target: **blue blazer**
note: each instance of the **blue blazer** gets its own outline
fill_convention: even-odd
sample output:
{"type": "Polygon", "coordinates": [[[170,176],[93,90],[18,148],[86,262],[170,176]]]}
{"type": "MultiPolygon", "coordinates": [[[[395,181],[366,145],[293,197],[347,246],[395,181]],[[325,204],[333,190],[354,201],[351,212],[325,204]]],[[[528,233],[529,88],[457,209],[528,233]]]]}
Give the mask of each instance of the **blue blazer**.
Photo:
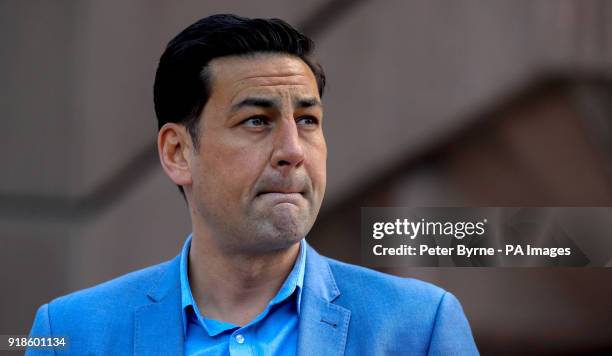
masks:
{"type": "MultiPolygon", "coordinates": [[[[320,255],[307,244],[306,265],[299,320],[298,355],[474,355],[478,354],[467,320],[458,301],[452,294],[425,282],[392,276],[361,267],[340,262],[320,255]]],[[[38,309],[30,336],[68,336],[70,344],[66,350],[29,350],[26,355],[46,355],[63,354],[88,355],[181,355],[183,351],[183,340],[179,270],[180,255],[170,261],[125,275],[97,286],[58,298],[38,309]]]]}

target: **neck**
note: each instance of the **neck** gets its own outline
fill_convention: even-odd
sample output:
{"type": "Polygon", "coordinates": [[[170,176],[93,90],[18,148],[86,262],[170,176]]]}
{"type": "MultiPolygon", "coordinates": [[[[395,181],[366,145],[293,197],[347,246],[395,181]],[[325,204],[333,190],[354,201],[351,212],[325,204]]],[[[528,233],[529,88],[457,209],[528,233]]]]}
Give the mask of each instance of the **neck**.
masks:
{"type": "Polygon", "coordinates": [[[192,293],[202,315],[212,319],[224,321],[243,326],[252,320],[265,309],[269,302],[276,294],[291,271],[296,261],[299,250],[298,242],[285,249],[271,251],[266,253],[251,254],[247,252],[229,252],[222,249],[208,236],[204,234],[197,235],[194,230],[189,255],[189,279],[192,293]]]}

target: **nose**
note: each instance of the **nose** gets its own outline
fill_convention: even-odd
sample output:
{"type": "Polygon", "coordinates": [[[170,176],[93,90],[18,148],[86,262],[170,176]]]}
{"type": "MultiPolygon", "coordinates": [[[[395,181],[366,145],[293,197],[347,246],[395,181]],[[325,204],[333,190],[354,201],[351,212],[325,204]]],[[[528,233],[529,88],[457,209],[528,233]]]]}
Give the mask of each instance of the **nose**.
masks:
{"type": "Polygon", "coordinates": [[[287,172],[294,168],[298,168],[304,163],[304,152],[297,125],[293,119],[281,119],[273,138],[274,142],[273,147],[273,151],[271,159],[271,163],[274,168],[283,171],[283,173],[287,172]]]}

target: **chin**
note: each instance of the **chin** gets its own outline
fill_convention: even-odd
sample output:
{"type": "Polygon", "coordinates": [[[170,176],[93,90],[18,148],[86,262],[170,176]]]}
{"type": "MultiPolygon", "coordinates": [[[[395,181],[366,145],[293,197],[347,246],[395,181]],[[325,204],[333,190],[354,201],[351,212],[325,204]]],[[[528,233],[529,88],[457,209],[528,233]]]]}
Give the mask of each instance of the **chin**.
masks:
{"type": "Polygon", "coordinates": [[[307,211],[296,209],[276,209],[263,216],[258,216],[251,219],[251,224],[245,225],[245,231],[247,235],[251,235],[249,240],[253,243],[253,249],[259,251],[271,251],[285,249],[290,247],[306,236],[315,221],[307,211]]]}
{"type": "Polygon", "coordinates": [[[275,226],[264,234],[261,239],[269,250],[275,250],[288,248],[301,240],[305,235],[305,229],[294,226],[275,226]]]}
{"type": "Polygon", "coordinates": [[[251,230],[251,241],[253,241],[253,249],[262,252],[286,249],[303,239],[308,231],[303,222],[299,223],[294,222],[292,223],[286,222],[283,224],[269,221],[263,224],[258,224],[258,226],[251,230]]]}

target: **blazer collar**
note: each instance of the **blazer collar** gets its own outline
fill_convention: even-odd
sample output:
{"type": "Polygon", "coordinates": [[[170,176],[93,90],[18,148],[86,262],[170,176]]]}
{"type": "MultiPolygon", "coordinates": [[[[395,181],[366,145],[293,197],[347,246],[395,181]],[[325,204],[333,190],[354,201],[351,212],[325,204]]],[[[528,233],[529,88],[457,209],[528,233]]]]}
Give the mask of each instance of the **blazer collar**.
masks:
{"type": "Polygon", "coordinates": [[[182,321],[179,271],[180,261],[180,255],[167,263],[165,270],[147,294],[151,302],[137,308],[134,317],[135,322],[134,333],[134,355],[150,355],[155,354],[166,355],[183,353],[184,336],[182,326],[182,321]]]}
{"type": "MultiPolygon", "coordinates": [[[[310,245],[306,242],[306,263],[299,318],[298,343],[298,355],[342,355],[345,349],[351,311],[334,303],[341,293],[336,283],[334,276],[327,260],[316,252],[310,245]]],[[[180,255],[166,263],[165,270],[147,294],[151,302],[135,309],[134,355],[166,354],[182,354],[184,339],[182,324],[180,281],[180,255]]]]}
{"type": "Polygon", "coordinates": [[[340,355],[344,354],[347,338],[350,315],[350,310],[333,303],[341,294],[327,260],[316,252],[313,248],[307,245],[306,262],[306,267],[299,322],[298,341],[298,355],[340,355]]]}

